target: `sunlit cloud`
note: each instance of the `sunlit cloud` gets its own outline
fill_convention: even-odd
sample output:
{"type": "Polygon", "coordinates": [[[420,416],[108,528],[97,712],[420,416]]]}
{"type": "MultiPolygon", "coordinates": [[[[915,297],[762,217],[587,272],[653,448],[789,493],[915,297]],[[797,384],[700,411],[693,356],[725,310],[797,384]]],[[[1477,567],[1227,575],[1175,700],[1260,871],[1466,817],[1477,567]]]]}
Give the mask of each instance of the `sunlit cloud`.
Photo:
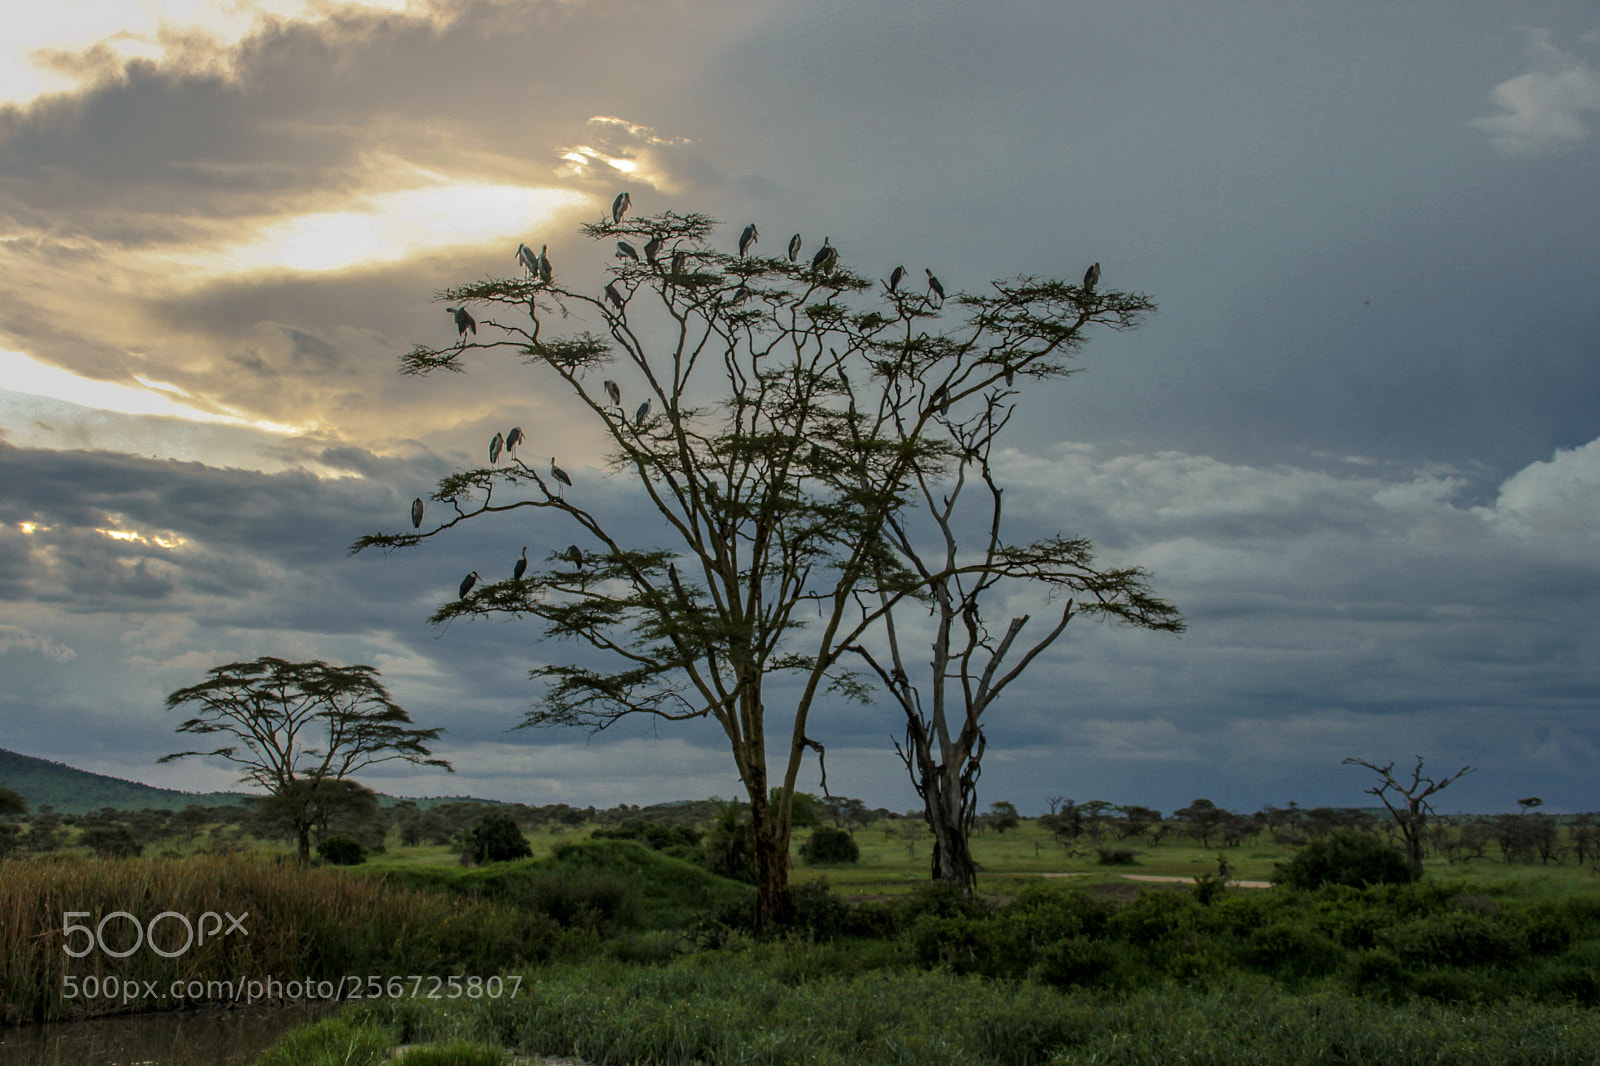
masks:
{"type": "Polygon", "coordinates": [[[249,427],[282,434],[303,432],[304,428],[195,407],[172,397],[190,395],[175,386],[162,383],[148,383],[135,376],[141,387],[83,377],[64,369],[41,362],[21,352],[0,350],[0,380],[5,381],[5,391],[44,397],[95,409],[125,414],[171,417],[190,421],[249,427]]]}
{"type": "Polygon", "coordinates": [[[587,195],[569,190],[498,185],[456,184],[379,194],[343,210],[307,214],[269,224],[256,239],[197,257],[182,252],[173,256],[214,272],[241,272],[273,268],[307,272],[333,271],[371,263],[394,262],[444,249],[515,240],[548,223],[561,210],[586,202],[587,195]]]}
{"type": "MultiPolygon", "coordinates": [[[[6,10],[6,46],[0,49],[0,101],[24,102],[45,93],[72,89],[95,71],[136,57],[160,62],[172,44],[186,35],[202,34],[223,45],[236,44],[256,29],[264,18],[299,20],[326,17],[333,5],[321,0],[167,0],[132,4],[124,0],[67,0],[63,2],[13,5],[6,10]],[[95,63],[62,61],[72,55],[96,57],[95,63]]],[[[422,11],[430,6],[417,0],[363,0],[343,7],[392,12],[422,11]]]]}

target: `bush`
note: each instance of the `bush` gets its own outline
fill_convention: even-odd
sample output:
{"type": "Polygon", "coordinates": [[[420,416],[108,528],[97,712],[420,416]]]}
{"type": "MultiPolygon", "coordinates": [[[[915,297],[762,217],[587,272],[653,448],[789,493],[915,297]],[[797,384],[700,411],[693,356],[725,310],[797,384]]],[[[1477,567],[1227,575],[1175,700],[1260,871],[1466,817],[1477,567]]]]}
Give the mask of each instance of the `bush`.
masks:
{"type": "Polygon", "coordinates": [[[1095,849],[1098,854],[1098,864],[1103,865],[1136,865],[1136,853],[1133,849],[1121,848],[1111,848],[1099,847],[1095,849]]]}
{"type": "Polygon", "coordinates": [[[363,863],[367,857],[366,851],[360,843],[349,835],[339,834],[327,837],[318,843],[315,851],[323,861],[336,865],[350,866],[363,863]]]}
{"type": "Polygon", "coordinates": [[[1274,880],[1278,884],[1308,890],[1331,884],[1355,887],[1382,884],[1405,884],[1415,880],[1416,875],[1399,851],[1376,837],[1350,830],[1336,830],[1302,848],[1288,863],[1276,865],[1274,880]]]}
{"type": "Polygon", "coordinates": [[[810,837],[799,849],[801,858],[808,864],[841,863],[853,863],[858,861],[860,856],[859,846],[850,833],[842,829],[831,827],[820,827],[813,831],[810,837]]]}
{"type": "Polygon", "coordinates": [[[1527,937],[1503,921],[1477,914],[1457,911],[1416,918],[1387,930],[1381,937],[1395,953],[1408,962],[1456,967],[1508,964],[1518,962],[1527,952],[1527,937]]]}
{"type": "Polygon", "coordinates": [[[1256,929],[1248,935],[1240,950],[1241,960],[1255,969],[1291,978],[1322,976],[1338,968],[1346,955],[1338,944],[1319,932],[1298,923],[1278,922],[1256,929]]]}
{"type": "Polygon", "coordinates": [[[533,851],[515,821],[508,813],[491,813],[484,816],[469,833],[469,850],[475,862],[482,863],[504,862],[530,857],[533,851]]]}
{"type": "Polygon", "coordinates": [[[1042,950],[1039,964],[1033,968],[1031,975],[1045,984],[1057,987],[1088,984],[1101,980],[1113,970],[1118,955],[1112,945],[1086,937],[1078,936],[1057,941],[1042,950]]]}
{"type": "Polygon", "coordinates": [[[509,1054],[505,1049],[461,1041],[445,1045],[426,1045],[409,1048],[394,1060],[397,1066],[504,1066],[509,1060],[509,1054]]]}

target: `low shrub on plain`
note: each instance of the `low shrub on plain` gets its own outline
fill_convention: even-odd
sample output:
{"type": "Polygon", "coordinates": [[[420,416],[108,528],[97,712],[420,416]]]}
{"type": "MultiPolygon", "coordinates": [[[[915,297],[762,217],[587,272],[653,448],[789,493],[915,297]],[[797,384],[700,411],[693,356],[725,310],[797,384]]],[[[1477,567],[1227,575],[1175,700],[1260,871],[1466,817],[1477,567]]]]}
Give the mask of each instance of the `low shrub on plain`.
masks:
{"type": "Polygon", "coordinates": [[[1416,875],[1398,849],[1371,835],[1350,830],[1336,830],[1305,846],[1285,864],[1276,864],[1275,883],[1307,891],[1332,884],[1360,887],[1382,884],[1405,884],[1415,880],[1416,875]]]}
{"type": "Polygon", "coordinates": [[[319,842],[316,848],[319,858],[328,863],[345,866],[358,865],[364,862],[367,857],[366,850],[359,841],[348,835],[338,834],[326,838],[319,842]]]}
{"type": "Polygon", "coordinates": [[[856,863],[860,857],[860,847],[848,831],[835,827],[823,826],[814,830],[808,840],[802,844],[799,850],[802,860],[809,864],[856,863]]]}

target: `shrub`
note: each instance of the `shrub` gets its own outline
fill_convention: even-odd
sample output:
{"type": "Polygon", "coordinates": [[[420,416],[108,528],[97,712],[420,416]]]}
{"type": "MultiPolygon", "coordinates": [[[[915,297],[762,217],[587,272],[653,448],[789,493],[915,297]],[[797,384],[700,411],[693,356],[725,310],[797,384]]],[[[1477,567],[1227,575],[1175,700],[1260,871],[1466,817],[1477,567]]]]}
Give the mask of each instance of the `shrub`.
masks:
{"type": "Polygon", "coordinates": [[[533,851],[511,815],[497,812],[484,815],[470,832],[469,847],[473,860],[479,863],[503,862],[530,857],[533,851]]]}
{"type": "Polygon", "coordinates": [[[1060,940],[1047,946],[1040,954],[1040,961],[1029,975],[1046,984],[1057,987],[1090,984],[1101,980],[1113,971],[1117,957],[1115,949],[1108,943],[1080,936],[1060,940]]]}
{"type": "Polygon", "coordinates": [[[1277,922],[1257,929],[1247,936],[1240,950],[1241,959],[1253,968],[1286,977],[1311,977],[1324,975],[1337,969],[1344,957],[1344,951],[1331,939],[1301,924],[1289,922],[1277,922]]]}
{"type": "Polygon", "coordinates": [[[799,849],[801,858],[808,864],[841,863],[853,863],[858,861],[860,856],[859,846],[849,832],[838,828],[825,826],[815,829],[807,841],[799,849]]]}
{"type": "Polygon", "coordinates": [[[1400,852],[1376,837],[1350,830],[1336,830],[1302,848],[1287,864],[1276,864],[1274,881],[1278,884],[1308,890],[1331,884],[1359,887],[1380,884],[1403,884],[1413,881],[1416,876],[1400,852]]]}
{"type": "Polygon", "coordinates": [[[1430,915],[1413,919],[1387,930],[1381,937],[1401,958],[1414,963],[1449,966],[1486,966],[1517,962],[1527,952],[1527,938],[1503,921],[1476,914],[1458,911],[1430,915]]]}
{"type": "Polygon", "coordinates": [[[1122,848],[1111,848],[1100,847],[1096,848],[1098,856],[1098,864],[1103,865],[1135,865],[1137,853],[1132,849],[1122,848]]]}
{"type": "Polygon", "coordinates": [[[336,865],[350,866],[363,863],[367,857],[366,852],[361,843],[349,835],[340,834],[330,836],[319,842],[316,848],[317,854],[323,861],[336,865]]]}

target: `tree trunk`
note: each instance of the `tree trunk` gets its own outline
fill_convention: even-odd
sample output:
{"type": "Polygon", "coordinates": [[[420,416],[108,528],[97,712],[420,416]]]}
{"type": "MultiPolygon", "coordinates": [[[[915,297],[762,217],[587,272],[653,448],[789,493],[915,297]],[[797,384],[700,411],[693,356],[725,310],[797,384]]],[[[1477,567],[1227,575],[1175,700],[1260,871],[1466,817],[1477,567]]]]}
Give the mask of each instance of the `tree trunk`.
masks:
{"type": "MultiPolygon", "coordinates": [[[[971,852],[969,838],[970,822],[964,823],[959,798],[948,802],[943,790],[936,785],[925,798],[925,817],[935,837],[931,866],[931,878],[958,886],[963,896],[970,898],[975,891],[976,875],[976,864],[971,852]]],[[[933,781],[940,781],[940,775],[934,775],[933,781]]]]}
{"type": "Polygon", "coordinates": [[[786,919],[790,910],[788,879],[788,835],[783,833],[765,791],[765,780],[751,783],[752,840],[758,894],[755,925],[758,932],[786,919]]]}
{"type": "Polygon", "coordinates": [[[310,838],[311,822],[307,819],[296,819],[295,828],[297,835],[299,860],[304,864],[309,864],[311,856],[310,838]]]}

